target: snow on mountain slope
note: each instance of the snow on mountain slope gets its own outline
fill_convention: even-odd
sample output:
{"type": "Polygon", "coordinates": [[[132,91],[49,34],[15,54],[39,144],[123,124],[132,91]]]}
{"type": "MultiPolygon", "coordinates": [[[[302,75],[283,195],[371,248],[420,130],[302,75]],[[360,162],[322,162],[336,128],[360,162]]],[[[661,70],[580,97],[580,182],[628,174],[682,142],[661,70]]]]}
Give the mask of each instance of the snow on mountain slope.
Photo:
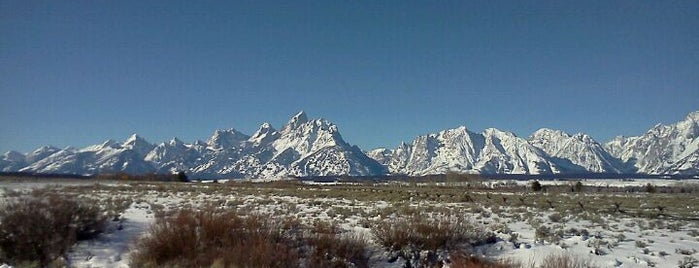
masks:
{"type": "Polygon", "coordinates": [[[618,137],[604,145],[608,152],[625,162],[636,167],[640,173],[653,174],[667,174],[684,173],[690,170],[694,170],[699,169],[699,163],[694,156],[696,156],[699,145],[699,111],[689,114],[685,119],[674,124],[666,125],[659,124],[649,130],[643,135],[635,137],[618,137]]]}
{"type": "Polygon", "coordinates": [[[8,152],[0,157],[0,170],[7,172],[14,171],[50,173],[94,174],[119,172],[136,173],[185,171],[194,178],[244,177],[249,178],[279,178],[287,176],[354,175],[380,175],[390,173],[417,175],[437,174],[449,172],[532,174],[598,172],[636,172],[656,174],[696,174],[699,170],[699,112],[690,113],[685,120],[668,126],[658,125],[640,137],[618,137],[602,146],[586,134],[570,135],[560,131],[541,129],[526,140],[511,133],[489,128],[481,133],[470,132],[466,127],[444,130],[437,133],[419,136],[410,143],[402,143],[393,150],[379,149],[366,153],[344,141],[335,125],[323,119],[309,120],[305,112],[298,112],[279,130],[264,122],[251,137],[234,129],[216,130],[206,142],[198,141],[188,144],[176,139],[154,145],[134,134],[122,143],[110,140],[80,149],[69,147],[62,149],[46,146],[25,155],[17,152],[8,152]]]}
{"type": "Polygon", "coordinates": [[[176,138],[174,138],[169,141],[161,143],[155,147],[146,155],[144,160],[151,163],[159,173],[173,173],[188,170],[190,165],[198,163],[201,158],[202,147],[196,144],[188,145],[176,138]]]}
{"type": "Polygon", "coordinates": [[[488,129],[480,134],[471,132],[464,126],[458,128],[441,131],[437,133],[419,136],[409,145],[404,143],[393,151],[392,158],[389,162],[389,170],[393,173],[416,175],[441,174],[446,172],[535,174],[559,172],[559,168],[554,163],[547,160],[545,153],[531,145],[525,140],[517,137],[514,134],[493,129],[488,129]]]}
{"type": "Polygon", "coordinates": [[[478,157],[479,160],[475,167],[480,173],[487,174],[499,173],[500,174],[544,174],[561,173],[562,171],[554,162],[550,161],[544,152],[528,143],[526,140],[518,137],[512,133],[491,128],[485,130],[483,134],[485,141],[485,145],[478,157]]]}
{"type": "Polygon", "coordinates": [[[375,160],[380,164],[386,166],[388,166],[391,160],[391,157],[393,152],[391,150],[384,148],[377,148],[372,150],[365,153],[367,156],[375,160]]]}
{"type": "MultiPolygon", "coordinates": [[[[581,172],[608,173],[623,173],[621,161],[613,157],[603,148],[603,146],[586,134],[580,134],[570,135],[562,131],[543,128],[533,133],[528,140],[531,144],[547,153],[550,156],[560,161],[566,161],[578,167],[581,172]]],[[[558,165],[565,165],[562,162],[558,165]]]]}
{"type": "Polygon", "coordinates": [[[213,178],[227,177],[268,178],[292,176],[351,175],[372,175],[383,174],[387,172],[383,166],[367,156],[358,148],[350,145],[343,140],[336,126],[323,119],[309,120],[304,112],[299,112],[279,132],[266,122],[251,137],[234,129],[216,130],[206,142],[198,141],[192,144],[187,144],[175,138],[169,141],[154,145],[134,134],[122,143],[110,140],[80,149],[70,148],[56,151],[45,157],[51,150],[45,148],[31,155],[34,158],[41,159],[33,163],[26,164],[27,156],[17,153],[7,153],[0,163],[3,169],[31,172],[89,174],[123,172],[136,174],[154,172],[168,173],[184,171],[194,177],[213,178]]]}
{"type": "Polygon", "coordinates": [[[66,148],[55,153],[20,170],[24,172],[51,173],[84,174],[108,173],[123,172],[136,174],[154,172],[155,170],[144,158],[148,152],[155,147],[142,138],[134,134],[121,144],[109,139],[102,144],[89,146],[79,150],[71,147],[66,148]]]}
{"type": "Polygon", "coordinates": [[[28,164],[34,163],[43,159],[59,151],[60,151],[60,149],[55,147],[49,146],[43,146],[31,152],[26,155],[26,160],[28,164]]]}
{"type": "Polygon", "coordinates": [[[7,151],[0,159],[0,171],[7,172],[14,172],[19,170],[27,165],[27,158],[24,154],[14,151],[7,151]]]}
{"type": "Polygon", "coordinates": [[[291,119],[278,133],[278,137],[271,142],[269,152],[273,152],[273,157],[269,162],[288,167],[289,175],[300,176],[331,175],[374,175],[387,173],[385,168],[375,161],[367,157],[359,148],[350,145],[343,140],[338,130],[337,126],[323,119],[309,120],[304,112],[300,112],[291,119]]]}
{"type": "Polygon", "coordinates": [[[444,173],[448,171],[455,171],[464,172],[473,170],[477,155],[484,142],[482,137],[467,130],[465,126],[460,128],[446,130],[433,134],[418,136],[412,143],[409,149],[410,153],[403,166],[393,166],[391,171],[395,173],[403,173],[411,175],[420,175],[444,173]]]}
{"type": "Polygon", "coordinates": [[[238,135],[237,139],[228,146],[218,150],[210,148],[214,145],[210,142],[202,164],[194,166],[189,170],[193,173],[213,177],[226,177],[271,178],[275,177],[296,176],[353,175],[374,175],[387,173],[385,168],[365,155],[357,148],[345,142],[334,124],[322,119],[309,120],[304,112],[300,112],[289,120],[287,124],[277,131],[269,124],[265,123],[250,137],[238,135]]]}
{"type": "Polygon", "coordinates": [[[693,175],[699,174],[699,150],[696,150],[675,162],[667,168],[661,173],[665,174],[679,174],[690,175],[695,174],[693,175]]]}

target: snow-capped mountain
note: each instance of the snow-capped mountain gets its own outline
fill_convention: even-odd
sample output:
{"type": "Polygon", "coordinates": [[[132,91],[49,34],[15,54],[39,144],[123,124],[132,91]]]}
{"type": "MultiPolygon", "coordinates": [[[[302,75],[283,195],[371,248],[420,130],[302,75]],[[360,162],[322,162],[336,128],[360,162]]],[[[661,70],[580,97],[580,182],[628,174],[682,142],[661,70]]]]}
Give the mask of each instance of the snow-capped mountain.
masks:
{"type": "MultiPolygon", "coordinates": [[[[257,131],[251,136],[245,136],[231,132],[227,136],[233,137],[226,146],[221,146],[214,142],[215,138],[210,139],[203,157],[204,162],[191,168],[191,173],[202,174],[212,177],[221,176],[246,177],[314,176],[331,175],[369,175],[386,174],[386,169],[378,163],[364,154],[358,147],[350,145],[343,140],[338,130],[337,126],[323,119],[308,120],[307,116],[303,111],[293,117],[278,132],[268,123],[263,123],[257,131]]],[[[221,137],[221,133],[217,131],[213,137],[221,137]]]]}
{"type": "Polygon", "coordinates": [[[571,170],[577,169],[581,172],[608,173],[624,173],[623,165],[620,160],[613,157],[601,145],[588,135],[580,133],[571,136],[563,131],[543,128],[531,134],[528,141],[533,145],[539,148],[558,161],[560,166],[568,165],[571,170]]]}
{"type": "Polygon", "coordinates": [[[691,174],[699,174],[699,112],[692,112],[685,120],[669,126],[658,125],[640,137],[618,137],[603,145],[588,135],[582,133],[570,135],[562,131],[543,128],[535,132],[527,140],[517,137],[512,133],[490,128],[481,133],[474,133],[463,127],[441,131],[437,133],[419,136],[409,144],[403,143],[393,150],[379,149],[370,151],[368,155],[388,167],[392,173],[415,175],[440,174],[448,172],[515,174],[602,173],[691,174]]]}
{"type": "Polygon", "coordinates": [[[89,146],[82,149],[77,149],[70,147],[60,150],[46,157],[19,170],[23,172],[52,173],[83,174],[112,173],[117,172],[136,173],[143,173],[154,172],[155,168],[151,164],[144,160],[145,156],[155,147],[141,137],[134,134],[122,143],[111,140],[107,140],[101,144],[89,146]]]}
{"type": "Polygon", "coordinates": [[[134,134],[122,143],[110,140],[80,149],[69,147],[61,150],[50,147],[43,147],[27,155],[16,152],[7,152],[0,160],[0,167],[4,171],[20,171],[25,172],[89,174],[123,172],[136,174],[153,172],[168,173],[183,171],[196,177],[214,178],[221,177],[247,177],[251,178],[295,176],[350,175],[374,175],[387,173],[386,168],[364,154],[358,147],[350,145],[344,141],[335,125],[323,119],[308,120],[306,113],[300,112],[278,131],[266,122],[251,137],[234,129],[216,130],[206,142],[197,141],[191,144],[187,144],[175,138],[169,141],[154,145],[134,134]]]}
{"type": "Polygon", "coordinates": [[[377,148],[372,150],[365,153],[367,156],[375,160],[382,165],[386,166],[390,163],[392,154],[393,154],[393,151],[385,148],[377,148]]]}
{"type": "Polygon", "coordinates": [[[7,151],[0,159],[0,171],[7,172],[16,171],[22,168],[27,165],[27,158],[24,154],[14,151],[7,151]]]}
{"type": "Polygon", "coordinates": [[[612,155],[634,166],[640,173],[653,174],[696,174],[699,169],[699,130],[699,111],[689,114],[684,120],[670,125],[665,125],[659,124],[649,130],[644,135],[633,137],[617,137],[611,141],[605,144],[607,151],[612,155]]]}
{"type": "Polygon", "coordinates": [[[463,127],[441,131],[437,133],[419,136],[410,144],[403,143],[393,151],[389,161],[384,160],[392,173],[415,175],[442,174],[448,172],[476,173],[491,174],[495,173],[524,174],[558,173],[560,169],[555,163],[549,160],[544,152],[511,133],[500,131],[496,129],[488,129],[481,133],[474,133],[463,127]]]}
{"type": "Polygon", "coordinates": [[[299,112],[278,130],[264,122],[254,134],[248,136],[234,129],[216,130],[208,140],[188,143],[175,139],[155,145],[134,134],[122,143],[110,140],[80,149],[71,147],[61,149],[45,146],[27,154],[11,151],[0,156],[0,172],[20,172],[91,174],[122,172],[139,174],[152,172],[165,173],[184,171],[194,177],[205,178],[279,178],[289,176],[357,175],[381,175],[389,173],[413,175],[440,174],[450,172],[493,174],[621,173],[672,174],[699,174],[699,112],[690,113],[685,120],[667,126],[658,124],[640,137],[618,137],[602,145],[586,134],[570,135],[561,131],[543,128],[535,132],[527,140],[512,133],[491,128],[479,133],[460,127],[417,137],[410,143],[403,142],[395,149],[380,148],[365,153],[359,148],[344,141],[335,125],[323,119],[309,120],[304,112],[299,112]]]}
{"type": "Polygon", "coordinates": [[[199,141],[193,144],[186,144],[178,139],[174,138],[167,142],[164,142],[156,146],[146,155],[144,160],[151,163],[155,167],[158,173],[172,173],[189,170],[190,165],[195,165],[201,161],[202,153],[206,147],[206,146],[203,142],[199,141]]]}

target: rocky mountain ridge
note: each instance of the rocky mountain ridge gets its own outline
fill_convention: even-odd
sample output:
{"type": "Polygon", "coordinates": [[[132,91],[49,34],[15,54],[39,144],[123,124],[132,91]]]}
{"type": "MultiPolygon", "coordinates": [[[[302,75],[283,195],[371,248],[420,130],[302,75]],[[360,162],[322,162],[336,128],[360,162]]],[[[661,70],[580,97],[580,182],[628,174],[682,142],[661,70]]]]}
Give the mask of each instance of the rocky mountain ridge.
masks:
{"type": "Polygon", "coordinates": [[[292,176],[322,176],[335,175],[368,176],[391,174],[422,175],[441,174],[450,172],[490,174],[551,174],[616,173],[671,174],[699,174],[699,112],[690,113],[684,120],[670,125],[657,125],[641,136],[631,137],[617,137],[602,145],[588,135],[581,133],[571,135],[562,131],[542,128],[527,138],[518,137],[512,133],[492,128],[476,133],[463,126],[417,137],[410,143],[403,142],[395,149],[380,148],[366,152],[344,141],[337,126],[324,119],[309,120],[303,111],[294,116],[279,130],[264,122],[254,134],[248,136],[234,129],[216,130],[208,140],[186,143],[176,138],[159,144],[152,144],[135,134],[122,143],[110,140],[80,149],[71,147],[60,149],[46,145],[26,154],[10,151],[0,157],[0,171],[11,172],[90,174],[125,172],[137,174],[146,173],[170,173],[182,171],[199,178],[282,178],[292,176]]]}

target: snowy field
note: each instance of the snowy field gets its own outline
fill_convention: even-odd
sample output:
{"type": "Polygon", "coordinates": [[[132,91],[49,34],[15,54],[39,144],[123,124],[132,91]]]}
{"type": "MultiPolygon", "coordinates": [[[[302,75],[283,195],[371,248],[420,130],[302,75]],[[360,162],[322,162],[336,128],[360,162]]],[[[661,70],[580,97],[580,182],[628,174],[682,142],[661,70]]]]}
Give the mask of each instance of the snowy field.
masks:
{"type": "MultiPolygon", "coordinates": [[[[130,204],[123,212],[119,221],[110,222],[106,232],[95,239],[80,242],[69,252],[67,262],[72,267],[128,267],[134,243],[147,232],[157,217],[184,208],[196,209],[212,205],[220,208],[257,213],[274,217],[294,217],[303,222],[327,221],[339,225],[344,233],[360,234],[368,239],[373,251],[371,267],[402,267],[400,260],[392,263],[372,236],[370,224],[417,213],[421,215],[462,215],[474,223],[495,234],[497,240],[468,249],[472,254],[492,260],[518,263],[525,267],[538,267],[544,258],[553,254],[563,254],[575,257],[594,267],[699,267],[699,193],[695,189],[699,184],[696,180],[677,181],[661,180],[637,180],[631,181],[589,180],[580,182],[587,187],[580,192],[534,192],[526,187],[527,181],[489,181],[479,188],[431,183],[413,184],[393,183],[371,184],[306,184],[291,182],[253,183],[248,182],[206,183],[145,183],[80,181],[38,182],[0,182],[2,200],[39,188],[99,200],[113,199],[128,200],[130,204]],[[612,187],[645,186],[649,184],[675,189],[673,193],[626,192],[622,191],[602,192],[594,190],[612,187]],[[523,186],[509,188],[503,185],[523,186]]],[[[571,186],[571,181],[542,181],[543,185],[571,186]]]]}

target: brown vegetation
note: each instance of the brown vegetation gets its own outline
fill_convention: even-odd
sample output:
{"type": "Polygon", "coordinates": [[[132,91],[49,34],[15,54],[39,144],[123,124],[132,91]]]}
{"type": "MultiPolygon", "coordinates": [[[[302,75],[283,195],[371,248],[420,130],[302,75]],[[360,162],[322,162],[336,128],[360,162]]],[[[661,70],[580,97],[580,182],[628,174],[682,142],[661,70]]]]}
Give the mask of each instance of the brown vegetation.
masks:
{"type": "Polygon", "coordinates": [[[148,235],[139,242],[130,264],[135,267],[296,267],[311,265],[313,267],[367,267],[366,243],[363,239],[355,237],[343,237],[334,233],[317,233],[309,232],[309,228],[294,220],[274,219],[254,215],[242,216],[234,212],[211,208],[197,211],[182,210],[169,217],[160,217],[152,227],[148,235]]]}
{"type": "Polygon", "coordinates": [[[38,265],[44,267],[55,261],[60,261],[73,244],[79,240],[91,239],[104,231],[107,220],[107,216],[98,205],[66,196],[48,192],[35,191],[32,195],[21,196],[9,202],[0,208],[0,262],[5,262],[19,267],[38,265]]]}

